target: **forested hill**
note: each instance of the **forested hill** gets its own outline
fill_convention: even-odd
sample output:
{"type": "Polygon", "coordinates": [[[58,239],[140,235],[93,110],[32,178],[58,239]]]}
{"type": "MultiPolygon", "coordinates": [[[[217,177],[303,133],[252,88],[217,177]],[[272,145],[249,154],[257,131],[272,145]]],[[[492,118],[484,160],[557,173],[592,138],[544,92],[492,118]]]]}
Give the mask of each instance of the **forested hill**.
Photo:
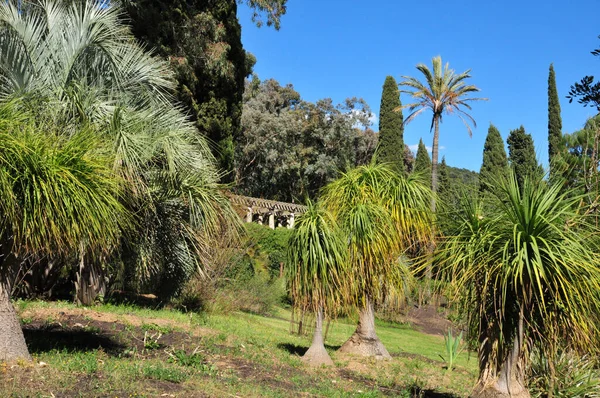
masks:
{"type": "Polygon", "coordinates": [[[459,183],[463,184],[469,187],[478,188],[479,180],[479,173],[467,169],[448,166],[448,177],[451,185],[455,186],[459,183]]]}

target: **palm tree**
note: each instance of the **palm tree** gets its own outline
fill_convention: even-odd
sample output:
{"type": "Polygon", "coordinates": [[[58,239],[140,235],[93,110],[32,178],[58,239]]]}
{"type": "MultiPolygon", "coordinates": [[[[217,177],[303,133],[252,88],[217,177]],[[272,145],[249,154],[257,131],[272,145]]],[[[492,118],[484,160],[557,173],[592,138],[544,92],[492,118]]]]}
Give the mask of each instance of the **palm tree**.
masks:
{"type": "Polygon", "coordinates": [[[458,298],[464,303],[467,316],[471,321],[469,329],[479,343],[479,378],[472,397],[529,397],[524,374],[529,358],[528,353],[533,346],[541,347],[548,356],[557,351],[557,344],[564,344],[588,353],[597,341],[600,279],[600,266],[594,245],[598,230],[589,223],[586,216],[576,211],[579,198],[562,193],[560,184],[549,187],[540,179],[532,180],[527,179],[521,192],[513,171],[510,179],[499,184],[499,189],[489,194],[496,210],[489,214],[484,214],[477,197],[464,199],[460,222],[453,234],[442,243],[439,256],[443,272],[454,284],[458,298]]]}
{"type": "Polygon", "coordinates": [[[288,283],[295,303],[314,311],[316,315],[316,323],[312,345],[301,359],[312,365],[333,365],[333,362],[325,349],[322,329],[324,314],[336,310],[341,302],[340,293],[340,280],[346,271],[347,253],[346,243],[340,230],[334,218],[330,214],[317,205],[309,204],[307,212],[298,219],[288,244],[288,265],[286,269],[288,283]]]}
{"type": "MultiPolygon", "coordinates": [[[[175,85],[166,63],[149,55],[135,40],[122,21],[120,8],[112,3],[107,6],[105,1],[67,2],[50,0],[29,2],[13,1],[0,3],[0,97],[25,97],[24,104],[38,114],[49,115],[65,128],[64,135],[68,137],[73,126],[88,125],[104,133],[105,148],[114,155],[113,171],[125,181],[124,203],[139,216],[137,220],[145,234],[131,236],[108,260],[125,266],[128,281],[139,281],[138,286],[172,287],[160,291],[164,297],[175,294],[181,281],[208,264],[214,245],[211,240],[221,235],[225,227],[236,223],[237,218],[218,184],[219,174],[207,143],[174,103],[170,91],[175,85]]],[[[80,266],[77,300],[90,305],[105,279],[94,268],[102,269],[100,262],[82,251],[78,254],[80,266]],[[87,284],[93,287],[84,294],[82,288],[87,284]]]]}
{"type": "MultiPolygon", "coordinates": [[[[402,76],[403,80],[399,85],[410,89],[400,91],[411,95],[414,102],[402,106],[401,109],[408,108],[411,113],[405,120],[405,124],[410,123],[418,115],[428,109],[432,111],[432,119],[430,129],[434,132],[432,148],[432,189],[435,194],[438,189],[438,163],[439,141],[439,125],[444,114],[456,113],[465,125],[471,137],[472,133],[469,121],[476,127],[476,122],[464,109],[471,110],[470,102],[474,101],[487,100],[483,98],[466,98],[470,93],[481,91],[475,85],[466,85],[465,80],[471,77],[470,70],[457,74],[450,68],[448,63],[443,67],[441,57],[437,56],[432,59],[433,71],[423,64],[418,64],[417,68],[425,77],[424,83],[413,77],[402,76]]],[[[434,213],[436,209],[435,198],[432,196],[431,209],[434,213]]]]}
{"type": "Polygon", "coordinates": [[[121,180],[114,173],[111,167],[113,159],[104,149],[101,136],[94,129],[71,130],[71,136],[67,139],[64,135],[65,126],[57,125],[51,120],[40,118],[35,114],[26,112],[22,103],[13,101],[0,103],[0,241],[3,256],[0,266],[0,361],[29,357],[19,322],[10,301],[6,277],[12,267],[29,257],[41,258],[48,256],[58,258],[79,252],[84,245],[86,252],[99,257],[118,244],[123,232],[129,230],[133,217],[123,204],[121,180]]]}
{"type": "Polygon", "coordinates": [[[385,165],[377,165],[372,163],[352,170],[344,174],[337,180],[325,187],[323,198],[325,207],[330,210],[341,226],[348,246],[350,269],[346,274],[343,283],[344,288],[351,298],[351,303],[360,307],[359,321],[356,331],[339,351],[381,358],[390,358],[389,353],[376,335],[374,319],[375,304],[385,298],[401,300],[412,277],[403,253],[416,243],[431,237],[431,221],[428,206],[431,195],[430,189],[417,178],[399,175],[385,165]]]}

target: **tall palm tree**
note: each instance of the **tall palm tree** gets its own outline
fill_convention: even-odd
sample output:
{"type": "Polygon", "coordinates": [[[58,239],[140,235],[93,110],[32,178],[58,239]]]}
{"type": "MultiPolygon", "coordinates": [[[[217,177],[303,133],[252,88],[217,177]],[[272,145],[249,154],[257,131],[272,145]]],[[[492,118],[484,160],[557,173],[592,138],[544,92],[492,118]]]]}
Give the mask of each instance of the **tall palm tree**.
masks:
{"type": "Polygon", "coordinates": [[[322,328],[324,316],[328,312],[336,310],[342,301],[341,297],[340,280],[346,271],[347,259],[347,249],[345,240],[334,218],[322,208],[314,204],[309,204],[307,212],[298,218],[288,244],[288,265],[286,269],[287,279],[295,303],[302,304],[304,308],[310,308],[316,315],[316,324],[312,344],[302,359],[312,365],[333,365],[333,362],[325,349],[322,328]]]}
{"type": "Polygon", "coordinates": [[[390,358],[388,352],[376,335],[374,319],[375,304],[384,299],[402,299],[412,277],[403,254],[416,243],[431,237],[431,220],[428,208],[431,195],[430,189],[417,178],[400,175],[385,165],[377,165],[373,163],[352,170],[344,174],[337,180],[325,187],[323,197],[325,207],[329,209],[338,221],[345,235],[348,247],[350,267],[343,281],[344,288],[352,299],[352,303],[360,308],[359,321],[356,331],[342,347],[340,351],[381,358],[390,358]]]}
{"type": "Polygon", "coordinates": [[[464,200],[459,224],[452,236],[442,243],[439,256],[443,272],[451,280],[471,322],[469,330],[479,342],[479,378],[472,397],[529,397],[524,374],[532,345],[540,346],[548,355],[556,351],[557,342],[588,353],[598,341],[598,315],[600,308],[600,265],[594,244],[599,231],[589,223],[587,217],[576,211],[579,198],[561,192],[561,185],[548,186],[539,179],[526,181],[522,192],[513,173],[510,180],[498,184],[500,188],[490,194],[495,210],[486,215],[476,197],[464,200]]]}
{"type": "MultiPolygon", "coordinates": [[[[438,163],[439,141],[439,125],[442,121],[443,115],[456,113],[465,125],[470,136],[472,132],[469,122],[476,126],[476,122],[464,109],[471,110],[470,102],[474,101],[487,100],[483,98],[468,98],[469,94],[480,91],[476,86],[466,84],[465,80],[471,77],[470,70],[457,74],[450,68],[448,63],[443,67],[441,56],[432,58],[432,70],[423,64],[418,64],[417,68],[423,75],[426,81],[422,82],[414,77],[402,76],[404,80],[398,85],[409,88],[401,91],[410,95],[415,102],[403,105],[402,109],[408,108],[411,113],[405,120],[405,124],[409,123],[426,110],[431,110],[432,114],[431,129],[434,133],[432,148],[432,188],[435,194],[438,189],[438,163]]],[[[431,209],[434,213],[436,209],[435,196],[431,198],[431,209]]]]}
{"type": "MultiPolygon", "coordinates": [[[[43,0],[39,1],[9,1],[0,4],[0,97],[24,97],[25,105],[38,114],[49,115],[62,125],[72,126],[63,132],[66,137],[78,126],[88,125],[104,133],[105,148],[114,155],[113,171],[125,181],[126,205],[137,214],[140,230],[148,232],[131,238],[117,252],[120,256],[110,261],[126,265],[129,280],[140,281],[147,286],[152,276],[161,276],[153,285],[160,287],[174,287],[162,293],[166,297],[176,292],[181,280],[208,263],[213,245],[210,240],[222,234],[221,227],[237,222],[237,218],[218,184],[219,174],[207,143],[174,103],[170,91],[175,85],[166,63],[150,55],[138,44],[122,21],[120,8],[114,2],[108,5],[103,1],[70,2],[43,0]]],[[[91,272],[92,268],[101,266],[83,252],[79,254],[81,264],[77,286],[102,284],[101,272],[91,272]]],[[[77,295],[78,301],[90,304],[100,286],[77,295]]]]}

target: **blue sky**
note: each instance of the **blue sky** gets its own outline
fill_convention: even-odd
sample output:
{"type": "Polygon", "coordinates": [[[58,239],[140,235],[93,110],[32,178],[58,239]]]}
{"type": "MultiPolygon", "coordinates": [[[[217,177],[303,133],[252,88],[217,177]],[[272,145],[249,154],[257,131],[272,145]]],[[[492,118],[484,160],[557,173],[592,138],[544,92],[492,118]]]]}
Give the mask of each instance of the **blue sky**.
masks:
{"type": "MultiPolygon", "coordinates": [[[[440,158],[445,155],[448,165],[479,171],[483,146],[490,121],[497,126],[505,140],[511,130],[523,125],[534,139],[539,160],[547,167],[547,84],[549,63],[554,63],[562,110],[563,132],[569,133],[580,129],[588,118],[596,113],[595,109],[568,102],[565,97],[571,84],[586,75],[593,75],[600,70],[600,57],[591,56],[590,51],[600,46],[600,30],[596,21],[600,5],[596,0],[566,2],[555,0],[537,1],[463,1],[447,2],[439,0],[419,1],[375,0],[368,2],[353,0],[288,0],[287,14],[283,18],[280,32],[267,27],[257,28],[251,23],[251,11],[242,5],[239,11],[244,47],[258,58],[255,71],[261,79],[274,78],[283,84],[292,83],[305,100],[314,101],[328,96],[338,103],[349,97],[357,96],[365,99],[377,116],[383,82],[388,74],[399,80],[402,75],[420,76],[415,67],[419,62],[431,66],[431,58],[439,54],[457,73],[471,68],[471,82],[481,89],[481,96],[489,98],[487,102],[474,103],[472,114],[478,124],[471,139],[458,117],[447,115],[440,129],[440,158]]],[[[431,113],[425,113],[405,128],[405,142],[410,145],[418,144],[420,136],[429,147],[433,136],[429,130],[431,113]]],[[[403,104],[410,99],[402,95],[403,104]]]]}

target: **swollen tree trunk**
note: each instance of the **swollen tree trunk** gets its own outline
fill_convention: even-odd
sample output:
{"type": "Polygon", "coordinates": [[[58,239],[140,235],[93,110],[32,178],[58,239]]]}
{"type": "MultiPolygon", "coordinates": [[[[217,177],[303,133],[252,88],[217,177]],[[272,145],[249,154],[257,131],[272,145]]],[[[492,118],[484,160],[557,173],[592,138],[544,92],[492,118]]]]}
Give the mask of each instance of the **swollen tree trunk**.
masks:
{"type": "Polygon", "coordinates": [[[524,334],[523,321],[523,310],[521,310],[518,328],[515,340],[514,340],[512,349],[498,368],[495,362],[490,360],[490,356],[492,348],[492,342],[487,338],[481,348],[481,352],[479,353],[480,373],[478,382],[471,395],[472,398],[530,398],[530,394],[526,387],[525,382],[524,367],[521,360],[521,352],[523,345],[524,334]]]}
{"type": "Polygon", "coordinates": [[[312,366],[333,365],[333,362],[326,350],[324,345],[323,330],[323,309],[319,308],[316,314],[316,324],[312,344],[302,358],[302,361],[312,366]]]}
{"type": "Polygon", "coordinates": [[[32,360],[28,351],[20,323],[17,317],[16,312],[11,302],[6,286],[0,282],[0,362],[11,361],[19,359],[32,360]]]}
{"type": "Polygon", "coordinates": [[[340,352],[372,357],[379,359],[388,359],[392,357],[377,336],[375,330],[374,304],[368,296],[364,306],[359,315],[359,322],[356,330],[352,336],[345,342],[339,350],[340,352]]]}

